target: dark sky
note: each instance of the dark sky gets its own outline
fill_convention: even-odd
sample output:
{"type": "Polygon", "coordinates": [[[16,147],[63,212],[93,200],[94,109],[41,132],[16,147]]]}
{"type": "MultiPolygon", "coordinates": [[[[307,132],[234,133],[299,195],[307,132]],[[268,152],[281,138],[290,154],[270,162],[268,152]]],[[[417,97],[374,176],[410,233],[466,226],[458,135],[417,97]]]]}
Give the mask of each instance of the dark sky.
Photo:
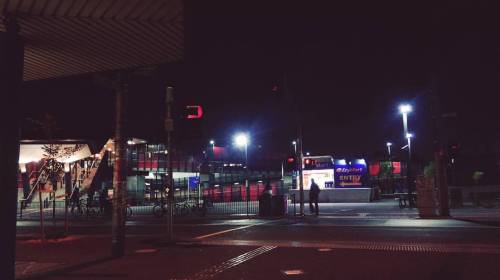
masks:
{"type": "MultiPolygon", "coordinates": [[[[410,130],[415,131],[415,151],[426,151],[430,146],[432,127],[432,97],[437,94],[441,112],[457,112],[461,138],[482,139],[499,134],[496,97],[500,89],[500,38],[498,30],[500,22],[493,6],[474,3],[463,5],[451,1],[447,4],[420,1],[413,3],[371,1],[323,5],[308,2],[276,1],[186,1],[186,58],[181,64],[165,66],[151,77],[135,78],[131,86],[129,124],[133,135],[161,135],[162,91],[167,82],[175,85],[179,103],[199,103],[205,107],[202,142],[214,137],[218,143],[229,142],[231,134],[238,129],[252,133],[252,142],[276,151],[287,151],[296,132],[297,115],[301,116],[304,129],[304,150],[317,154],[326,153],[338,156],[364,155],[385,151],[385,141],[402,144],[402,122],[396,106],[403,101],[410,101],[417,109],[410,117],[410,130]],[[273,85],[278,85],[278,92],[272,92],[273,85]]],[[[37,118],[44,111],[55,114],[64,137],[79,136],[105,137],[111,133],[114,110],[112,93],[90,83],[91,77],[75,77],[57,80],[28,83],[26,89],[26,115],[37,118]],[[60,98],[69,91],[76,93],[77,98],[60,98]]]]}

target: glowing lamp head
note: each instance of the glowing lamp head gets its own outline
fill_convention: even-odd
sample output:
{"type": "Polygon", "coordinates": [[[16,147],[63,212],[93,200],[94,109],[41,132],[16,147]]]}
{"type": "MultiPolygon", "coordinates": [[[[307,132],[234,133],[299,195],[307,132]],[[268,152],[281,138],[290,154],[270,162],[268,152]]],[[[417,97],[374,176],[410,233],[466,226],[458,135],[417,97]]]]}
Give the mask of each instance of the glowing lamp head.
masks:
{"type": "Polygon", "coordinates": [[[387,147],[391,147],[393,144],[390,142],[388,142],[386,143],[387,147]]]}
{"type": "Polygon", "coordinates": [[[407,114],[411,112],[412,110],[412,106],[408,104],[403,104],[399,106],[399,110],[401,114],[407,114]]]}
{"type": "Polygon", "coordinates": [[[234,140],[235,145],[239,147],[245,147],[247,146],[249,142],[249,138],[248,138],[247,134],[243,133],[240,133],[235,135],[234,140]]]}
{"type": "Polygon", "coordinates": [[[215,143],[215,141],[213,140],[211,140],[209,141],[210,145],[214,145],[215,143]]]}
{"type": "Polygon", "coordinates": [[[414,137],[415,136],[411,133],[407,133],[406,135],[406,139],[407,137],[409,139],[414,137]]]}
{"type": "Polygon", "coordinates": [[[292,141],[292,145],[296,145],[298,143],[296,141],[292,141]]]}

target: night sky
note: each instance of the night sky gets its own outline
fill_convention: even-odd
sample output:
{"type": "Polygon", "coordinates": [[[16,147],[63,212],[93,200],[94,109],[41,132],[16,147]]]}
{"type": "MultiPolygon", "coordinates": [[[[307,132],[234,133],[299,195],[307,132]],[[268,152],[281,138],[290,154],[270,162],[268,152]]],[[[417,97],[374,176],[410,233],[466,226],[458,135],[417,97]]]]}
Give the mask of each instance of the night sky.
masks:
{"type": "MultiPolygon", "coordinates": [[[[186,50],[185,60],[179,64],[163,66],[147,77],[133,76],[130,88],[128,121],[131,135],[161,139],[162,131],[161,122],[164,86],[168,83],[175,86],[179,104],[201,104],[205,110],[202,128],[203,134],[196,145],[208,142],[211,137],[218,143],[229,143],[231,134],[238,130],[247,130],[252,136],[253,147],[260,145],[269,151],[288,152],[295,134],[298,115],[303,120],[304,150],[316,154],[331,154],[335,156],[375,155],[385,152],[385,141],[391,141],[402,147],[402,122],[396,108],[401,101],[409,101],[416,109],[410,116],[409,128],[416,134],[415,151],[425,157],[432,147],[432,104],[439,104],[440,113],[457,112],[458,142],[498,143],[500,127],[498,122],[496,97],[500,89],[500,37],[498,32],[499,20],[494,7],[473,2],[469,6],[450,2],[446,5],[420,1],[410,5],[402,1],[320,5],[307,2],[292,4],[288,1],[187,1],[185,23],[186,50]]],[[[92,83],[92,76],[87,76],[32,82],[25,84],[25,117],[40,119],[45,111],[56,116],[59,137],[104,139],[112,134],[114,109],[112,92],[92,83]]],[[[23,138],[30,138],[38,136],[24,121],[23,138]]]]}

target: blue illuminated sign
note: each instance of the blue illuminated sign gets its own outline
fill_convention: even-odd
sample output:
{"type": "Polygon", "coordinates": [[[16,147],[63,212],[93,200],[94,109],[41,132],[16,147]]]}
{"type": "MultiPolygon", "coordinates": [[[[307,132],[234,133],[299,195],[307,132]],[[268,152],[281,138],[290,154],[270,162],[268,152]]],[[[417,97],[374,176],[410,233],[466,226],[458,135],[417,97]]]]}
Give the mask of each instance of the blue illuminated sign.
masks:
{"type": "Polygon", "coordinates": [[[194,177],[189,177],[188,184],[189,188],[192,189],[196,189],[198,186],[200,182],[200,178],[196,176],[192,176],[194,177]]]}
{"type": "Polygon", "coordinates": [[[362,187],[364,182],[362,182],[367,172],[367,168],[366,164],[364,160],[356,160],[351,163],[348,163],[344,160],[336,161],[334,173],[335,179],[335,188],[345,188],[362,187]]]}

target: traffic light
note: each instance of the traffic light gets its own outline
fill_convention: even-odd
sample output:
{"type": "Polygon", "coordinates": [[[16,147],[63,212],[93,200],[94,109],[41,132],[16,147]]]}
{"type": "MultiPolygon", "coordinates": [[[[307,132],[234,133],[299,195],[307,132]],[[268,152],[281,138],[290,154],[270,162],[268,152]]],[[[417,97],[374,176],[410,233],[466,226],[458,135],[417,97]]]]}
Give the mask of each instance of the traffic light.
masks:
{"type": "Polygon", "coordinates": [[[314,169],[316,166],[316,161],[314,159],[306,158],[304,161],[304,169],[314,169]]]}
{"type": "Polygon", "coordinates": [[[460,144],[453,144],[449,146],[448,153],[450,158],[455,158],[459,155],[461,148],[460,144]]]}
{"type": "Polygon", "coordinates": [[[176,126],[176,130],[178,128],[180,139],[198,139],[202,137],[202,121],[203,111],[202,106],[198,105],[187,105],[180,107],[181,111],[176,115],[181,118],[176,126]]]}
{"type": "Polygon", "coordinates": [[[202,118],[203,114],[203,111],[202,106],[198,105],[189,105],[185,107],[184,114],[185,118],[190,119],[198,119],[202,118]]]}
{"type": "Polygon", "coordinates": [[[297,160],[295,156],[288,156],[285,162],[284,168],[286,172],[291,172],[295,170],[296,170],[297,164],[297,160]]]}

